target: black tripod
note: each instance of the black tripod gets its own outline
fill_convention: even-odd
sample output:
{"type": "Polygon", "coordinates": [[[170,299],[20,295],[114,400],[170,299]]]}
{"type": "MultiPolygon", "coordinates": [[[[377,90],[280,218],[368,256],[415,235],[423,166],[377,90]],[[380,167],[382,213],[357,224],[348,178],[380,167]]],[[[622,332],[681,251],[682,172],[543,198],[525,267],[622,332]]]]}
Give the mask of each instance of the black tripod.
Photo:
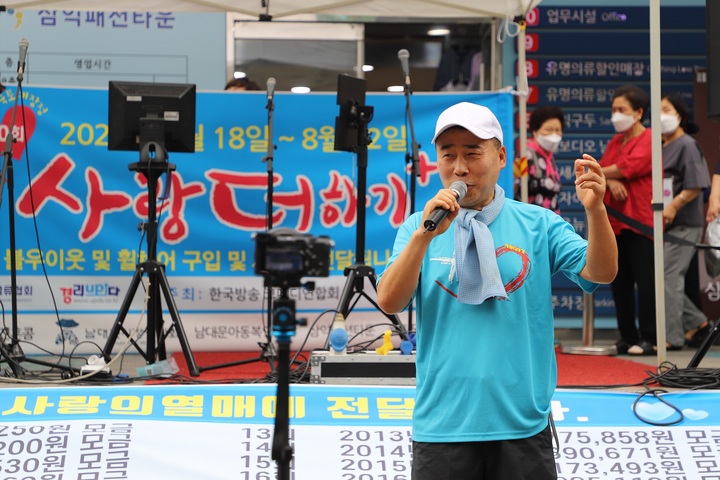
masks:
{"type": "Polygon", "coordinates": [[[365,82],[361,79],[340,75],[338,83],[338,98],[337,102],[340,106],[340,116],[336,118],[335,150],[356,152],[358,165],[356,252],[356,263],[344,269],[344,274],[347,278],[336,310],[346,318],[360,299],[364,298],[394,324],[402,339],[407,339],[407,331],[397,315],[384,313],[375,300],[364,291],[365,279],[369,280],[373,289],[377,294],[377,279],[373,267],[365,265],[365,230],[368,151],[367,146],[372,142],[367,129],[373,114],[373,107],[364,105],[365,93],[365,82]]]}
{"type": "Polygon", "coordinates": [[[14,183],[14,175],[12,155],[13,133],[16,116],[18,100],[21,96],[22,73],[18,72],[18,82],[12,114],[4,149],[2,170],[0,170],[0,205],[2,201],[2,186],[7,183],[8,191],[9,243],[10,259],[11,310],[10,343],[6,345],[0,342],[0,363],[7,363],[16,378],[22,377],[24,373],[21,363],[26,362],[67,371],[76,371],[69,367],[60,365],[56,363],[47,362],[35,359],[27,359],[19,343],[18,334],[17,279],[15,220],[14,183]]]}
{"type": "Polygon", "coordinates": [[[720,323],[715,322],[714,326],[705,339],[702,344],[698,349],[688,365],[688,368],[694,368],[698,366],[705,355],[712,345],[713,345],[720,335],[720,323]]]}
{"type": "MultiPolygon", "coordinates": [[[[296,331],[296,315],[295,302],[288,297],[288,287],[282,287],[282,295],[276,300],[272,314],[273,327],[272,331],[278,343],[278,381],[276,397],[276,407],[274,431],[271,458],[276,461],[278,472],[277,480],[290,480],[290,465],[293,455],[293,448],[289,442],[289,372],[290,342],[296,331]]],[[[268,287],[272,289],[272,284],[268,281],[268,287]]]]}
{"type": "Polygon", "coordinates": [[[147,237],[147,260],[137,265],[129,288],[103,350],[104,358],[109,361],[114,345],[121,331],[145,359],[148,365],[167,358],[165,340],[174,329],[177,334],[191,376],[198,376],[200,372],[192,353],[179,316],[178,310],[173,298],[165,271],[165,265],[156,260],[157,228],[156,209],[157,181],[164,172],[170,173],[175,170],[175,165],[167,162],[166,153],[163,147],[152,141],[140,150],[140,162],[129,164],[129,170],[141,173],[146,177],[148,186],[148,220],[145,226],[147,237]],[[146,348],[144,351],[137,342],[131,338],[130,333],[123,325],[127,314],[144,275],[148,275],[146,348]],[[172,322],[166,331],[163,326],[161,293],[165,300],[172,322]]]}
{"type": "MultiPolygon", "coordinates": [[[[268,111],[268,139],[267,154],[262,161],[267,163],[267,194],[266,223],[267,227],[266,231],[271,231],[273,227],[273,193],[274,183],[273,154],[275,147],[273,141],[273,120],[274,104],[272,92],[275,84],[275,79],[271,77],[268,81],[268,99],[266,107],[268,111]]],[[[266,341],[258,343],[261,350],[259,357],[209,366],[200,367],[200,371],[204,371],[208,370],[266,361],[270,366],[271,372],[275,372],[275,367],[273,362],[274,356],[272,350],[273,301],[272,296],[272,285],[266,285],[267,305],[267,310],[266,341]]]]}
{"type": "Polygon", "coordinates": [[[280,480],[290,480],[290,464],[293,454],[293,449],[289,442],[289,400],[290,342],[296,331],[296,325],[304,324],[296,319],[295,301],[289,298],[288,291],[290,287],[302,287],[308,290],[313,290],[315,286],[314,282],[302,283],[301,278],[307,276],[328,276],[329,272],[330,249],[333,244],[327,237],[313,238],[286,228],[255,235],[256,246],[254,260],[255,272],[264,276],[266,288],[278,287],[281,291],[280,297],[276,299],[271,313],[272,323],[272,333],[276,338],[278,346],[278,372],[275,419],[275,427],[272,448],[272,459],[277,462],[278,473],[276,478],[280,480]]]}

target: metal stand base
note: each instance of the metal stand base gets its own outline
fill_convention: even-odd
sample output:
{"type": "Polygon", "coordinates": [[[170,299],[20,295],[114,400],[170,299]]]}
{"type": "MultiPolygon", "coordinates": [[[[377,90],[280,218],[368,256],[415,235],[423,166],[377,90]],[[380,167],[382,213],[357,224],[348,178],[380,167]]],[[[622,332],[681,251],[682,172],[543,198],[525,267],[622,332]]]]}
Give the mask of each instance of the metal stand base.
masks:
{"type": "Polygon", "coordinates": [[[594,294],[584,293],[583,298],[584,303],[582,333],[583,345],[573,346],[565,346],[561,347],[561,352],[566,354],[589,355],[599,355],[610,356],[619,354],[615,345],[605,346],[594,346],[594,294]]]}
{"type": "Polygon", "coordinates": [[[612,356],[617,355],[617,348],[613,345],[601,347],[599,346],[591,346],[580,345],[576,346],[561,346],[561,352],[565,354],[592,355],[608,356],[612,356]]]}

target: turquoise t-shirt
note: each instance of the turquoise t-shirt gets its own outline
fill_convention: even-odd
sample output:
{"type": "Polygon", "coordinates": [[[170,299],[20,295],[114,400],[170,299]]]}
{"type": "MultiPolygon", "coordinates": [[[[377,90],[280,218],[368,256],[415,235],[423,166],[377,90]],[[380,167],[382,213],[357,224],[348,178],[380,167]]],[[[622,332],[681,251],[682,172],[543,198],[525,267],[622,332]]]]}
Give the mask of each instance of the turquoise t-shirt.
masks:
{"type": "MultiPolygon", "coordinates": [[[[579,274],[585,264],[587,243],[563,218],[544,208],[506,199],[502,211],[489,227],[493,237],[498,265],[509,300],[490,299],[479,305],[468,305],[457,302],[458,275],[451,275],[454,258],[454,225],[431,242],[423,260],[417,306],[416,403],[413,418],[413,440],[425,442],[451,442],[484,441],[524,438],[537,434],[547,426],[551,400],[557,377],[554,343],[553,301],[550,278],[554,273],[562,272],[589,293],[598,286],[581,278],[579,274]]],[[[417,212],[405,221],[398,231],[389,265],[395,260],[421,222],[422,212],[417,212]]]]}

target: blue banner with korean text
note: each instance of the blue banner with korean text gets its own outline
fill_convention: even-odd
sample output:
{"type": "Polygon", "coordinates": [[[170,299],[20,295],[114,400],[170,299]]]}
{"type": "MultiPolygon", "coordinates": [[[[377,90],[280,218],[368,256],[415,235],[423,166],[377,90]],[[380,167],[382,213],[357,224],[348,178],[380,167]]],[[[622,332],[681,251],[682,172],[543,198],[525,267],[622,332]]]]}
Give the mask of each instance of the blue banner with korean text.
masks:
{"type": "MultiPolygon", "coordinates": [[[[364,234],[364,264],[380,272],[390,254],[396,229],[411,212],[410,139],[403,94],[368,93],[365,104],[374,110],[369,125],[368,166],[360,171],[355,153],[334,150],[334,121],[340,113],[335,94],[275,95],[271,140],[269,136],[267,100],[265,92],[198,91],[194,153],[169,153],[174,171],[161,174],[157,182],[157,261],[164,265],[178,310],[188,322],[191,344],[205,350],[256,348],[265,310],[263,278],[254,273],[254,234],[265,231],[269,188],[268,141],[273,140],[271,225],[317,236],[328,236],[334,242],[329,277],[317,279],[314,290],[291,291],[299,312],[321,312],[337,307],[345,279],[344,270],[356,263],[358,239],[364,234]],[[357,187],[360,174],[366,175],[365,210],[359,209],[357,187]],[[365,213],[365,232],[358,231],[358,214],[365,213]]],[[[147,237],[144,232],[149,210],[149,188],[144,174],[128,169],[141,158],[137,151],[108,151],[108,89],[32,88],[24,88],[15,117],[12,157],[13,199],[4,187],[2,208],[14,204],[18,311],[23,315],[19,328],[21,338],[35,344],[77,346],[87,342],[102,342],[125,297],[134,294],[128,286],[139,262],[147,260],[147,237]]],[[[434,146],[430,144],[438,113],[460,100],[481,103],[494,111],[510,139],[513,131],[512,97],[509,93],[417,94],[412,96],[414,129],[419,147],[415,208],[420,209],[441,186],[437,173],[434,146]]],[[[0,273],[0,300],[8,311],[11,306],[9,229],[2,227],[0,237],[3,267],[0,273]]],[[[1,137],[5,137],[11,122],[16,90],[8,87],[0,97],[0,110],[4,110],[1,137]]],[[[499,182],[509,192],[512,187],[512,170],[504,169],[499,182]]],[[[140,293],[131,302],[130,313],[143,312],[144,297],[140,293]]],[[[362,301],[356,310],[378,312],[362,301]]],[[[509,159],[514,156],[512,141],[507,142],[509,159]]],[[[0,225],[8,225],[4,212],[0,225]]]]}
{"type": "MultiPolygon", "coordinates": [[[[26,88],[17,115],[13,150],[19,275],[41,275],[40,256],[34,237],[35,218],[43,246],[47,271],[50,275],[119,275],[134,270],[142,237],[137,225],[148,216],[148,188],[144,176],[127,168],[139,159],[139,152],[107,150],[107,90],[26,88]]],[[[158,256],[170,275],[252,275],[253,232],[265,231],[268,183],[266,93],[197,93],[196,153],[170,153],[168,161],[177,167],[170,175],[162,175],[158,183],[158,256]]],[[[335,244],[332,274],[339,274],[354,261],[358,169],[353,153],[334,151],[334,124],[338,111],[335,94],[293,95],[279,93],[274,99],[273,226],[291,228],[303,233],[331,236],[335,244]]],[[[405,160],[409,142],[405,120],[405,101],[402,95],[369,94],[366,103],[375,109],[368,128],[372,141],[368,147],[367,188],[367,260],[381,266],[392,244],[393,233],[409,213],[408,164],[405,160]]],[[[420,151],[416,205],[422,206],[440,187],[431,140],[436,116],[446,107],[461,100],[481,103],[494,110],[507,131],[512,133],[512,106],[509,94],[414,95],[414,119],[420,151]]],[[[15,90],[7,89],[0,98],[5,132],[9,123],[15,90]]],[[[509,190],[512,172],[506,169],[500,182],[509,190]]],[[[8,271],[7,237],[0,238],[8,271]]]]}

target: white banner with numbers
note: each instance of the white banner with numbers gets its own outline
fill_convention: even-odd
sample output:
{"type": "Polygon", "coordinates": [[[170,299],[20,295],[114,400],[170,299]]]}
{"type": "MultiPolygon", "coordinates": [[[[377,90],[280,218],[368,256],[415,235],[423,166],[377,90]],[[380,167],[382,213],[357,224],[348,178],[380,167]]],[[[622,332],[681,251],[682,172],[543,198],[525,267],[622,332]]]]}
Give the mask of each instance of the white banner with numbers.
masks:
{"type": "MultiPolygon", "coordinates": [[[[274,480],[277,466],[271,456],[276,395],[275,385],[154,386],[5,389],[0,404],[0,480],[107,479],[274,480]]],[[[559,480],[688,480],[720,478],[720,397],[718,392],[679,392],[664,395],[664,402],[630,393],[557,391],[553,400],[553,414],[559,433],[557,468],[559,480]]],[[[295,451],[290,474],[293,480],[339,479],[346,480],[409,480],[412,456],[411,424],[415,387],[292,385],[290,392],[290,441],[295,451]]]]}

